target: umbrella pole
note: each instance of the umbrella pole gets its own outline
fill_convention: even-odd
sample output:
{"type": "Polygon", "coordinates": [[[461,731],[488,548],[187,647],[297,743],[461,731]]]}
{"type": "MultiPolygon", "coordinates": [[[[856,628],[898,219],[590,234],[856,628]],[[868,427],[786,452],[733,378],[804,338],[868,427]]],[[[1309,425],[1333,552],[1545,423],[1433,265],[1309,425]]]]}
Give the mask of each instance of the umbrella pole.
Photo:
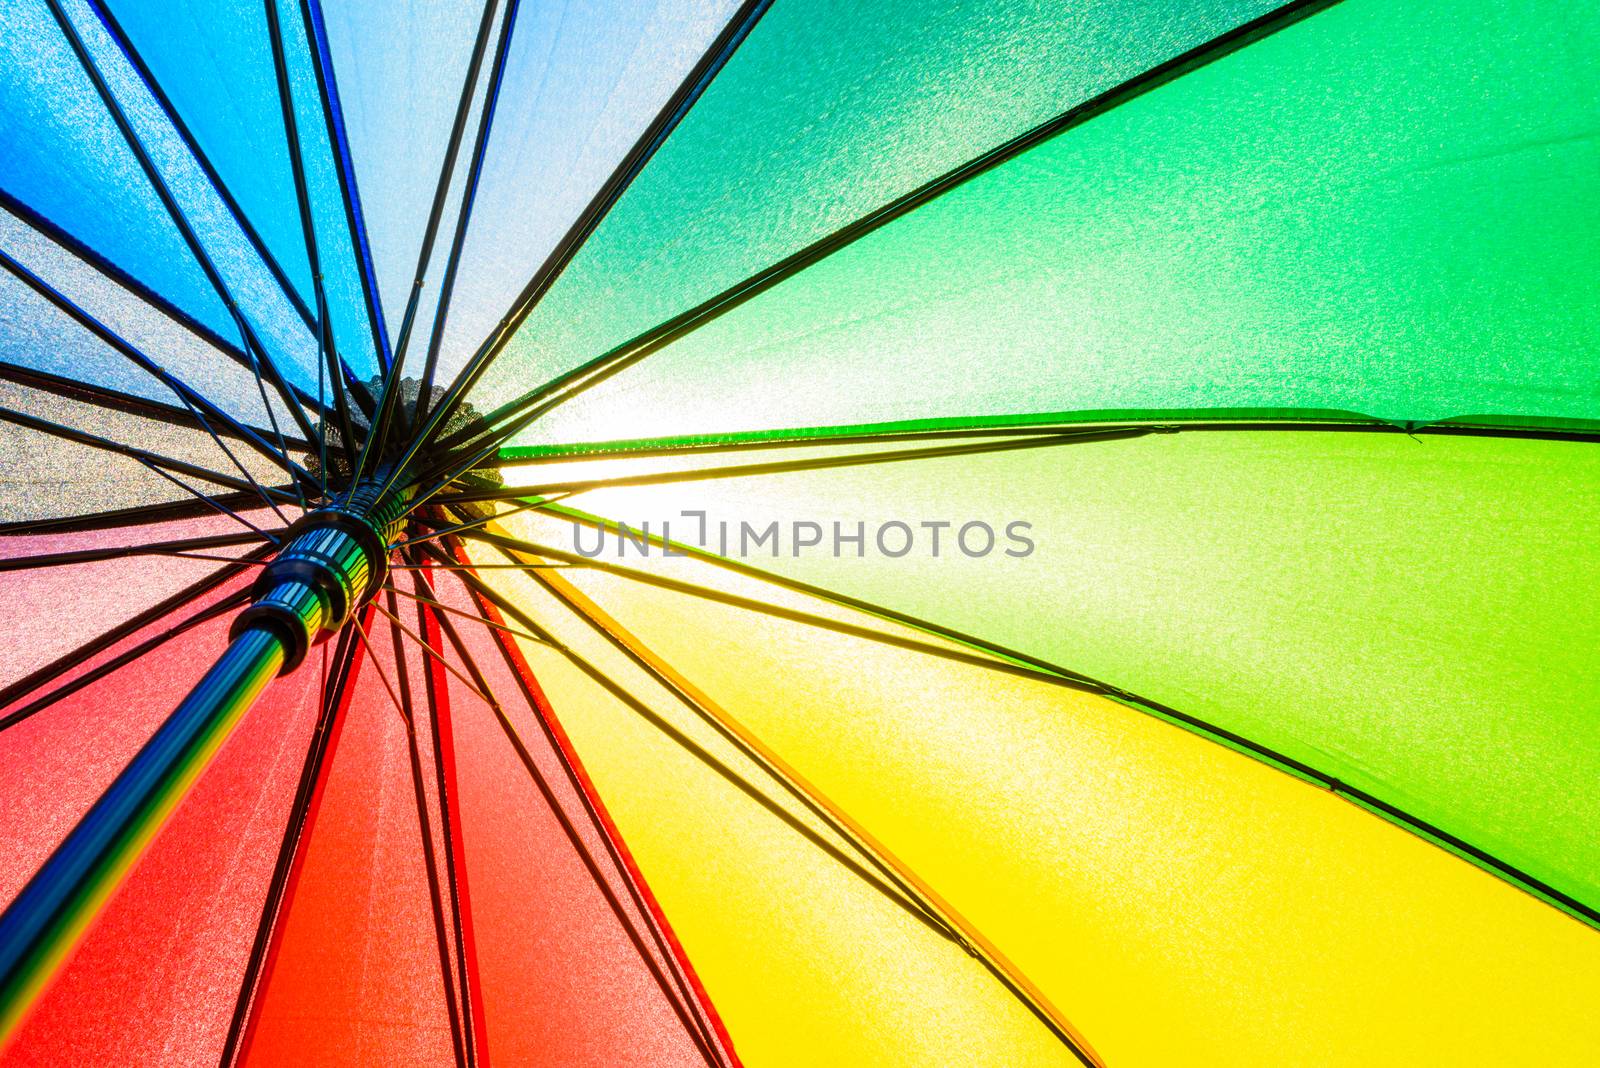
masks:
{"type": "Polygon", "coordinates": [[[265,567],[253,587],[253,603],[234,620],[229,646],[49,858],[0,917],[0,1046],[4,1045],[29,1008],[117,886],[271,680],[300,664],[315,639],[337,630],[385,581],[389,548],[401,527],[413,490],[382,494],[382,479],[375,476],[332,505],[306,514],[290,527],[281,550],[265,567]]]}

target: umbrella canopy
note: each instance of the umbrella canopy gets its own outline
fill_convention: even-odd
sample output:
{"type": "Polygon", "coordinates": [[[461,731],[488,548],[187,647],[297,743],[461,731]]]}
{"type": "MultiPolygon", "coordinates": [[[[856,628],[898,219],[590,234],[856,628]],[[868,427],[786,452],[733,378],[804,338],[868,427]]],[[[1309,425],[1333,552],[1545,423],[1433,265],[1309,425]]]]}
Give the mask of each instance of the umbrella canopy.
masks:
{"type": "Polygon", "coordinates": [[[0,1064],[765,1065],[1594,1064],[1600,1061],[1600,620],[1600,313],[1600,8],[1545,0],[1255,0],[846,4],[835,0],[375,3],[335,0],[0,0],[0,599],[10,638],[0,670],[0,1064]]]}

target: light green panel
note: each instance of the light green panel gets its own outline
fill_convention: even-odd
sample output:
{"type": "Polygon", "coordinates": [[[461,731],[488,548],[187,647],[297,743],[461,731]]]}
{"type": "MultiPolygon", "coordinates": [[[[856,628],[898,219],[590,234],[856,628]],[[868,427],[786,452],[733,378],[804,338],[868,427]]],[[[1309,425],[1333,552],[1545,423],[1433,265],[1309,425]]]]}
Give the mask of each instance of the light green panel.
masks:
{"type": "Polygon", "coordinates": [[[1486,415],[1564,419],[1600,417],[1600,226],[1600,5],[1532,0],[1347,0],[1070,131],[884,228],[612,379],[532,427],[524,442],[587,441],[1035,412],[1225,408],[1337,408],[1395,421],[1486,415]]]}
{"type": "Polygon", "coordinates": [[[780,555],[753,548],[749,564],[888,606],[1079,671],[1242,735],[1372,793],[1596,908],[1600,902],[1600,619],[1592,609],[1600,578],[1600,448],[1587,443],[1361,432],[1191,432],[1126,441],[584,493],[565,504],[659,532],[665,519],[678,539],[693,541],[697,523],[679,512],[705,509],[714,552],[719,522],[750,525],[781,524],[780,555]],[[966,557],[952,541],[956,527],[981,520],[1001,531],[999,547],[983,557],[966,557]],[[873,543],[878,526],[896,519],[913,527],[918,544],[903,558],[887,558],[873,543]],[[832,523],[866,524],[865,556],[832,553],[832,523]],[[1032,554],[1008,558],[1003,527],[1014,520],[1031,523],[1032,554]],[[793,555],[790,523],[820,523],[825,544],[793,555]],[[936,559],[923,522],[950,521],[936,559]]]}
{"type": "Polygon", "coordinates": [[[712,85],[619,202],[489,373],[472,400],[485,411],[659,323],[912,189],[1100,93],[1277,6],[1272,0],[1120,0],[1064,5],[1057,0],[909,0],[884,7],[838,0],[776,0],[712,85]]]}

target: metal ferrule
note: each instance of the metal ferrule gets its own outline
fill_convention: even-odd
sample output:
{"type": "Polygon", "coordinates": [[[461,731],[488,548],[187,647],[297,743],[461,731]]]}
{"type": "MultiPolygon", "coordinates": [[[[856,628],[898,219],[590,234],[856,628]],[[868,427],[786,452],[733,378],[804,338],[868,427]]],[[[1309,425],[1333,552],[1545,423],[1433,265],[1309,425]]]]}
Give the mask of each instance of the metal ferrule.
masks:
{"type": "Polygon", "coordinates": [[[283,644],[285,655],[281,671],[286,674],[299,664],[319,635],[339,629],[356,609],[380,588],[387,577],[389,548],[402,521],[410,493],[395,494],[379,502],[381,483],[369,480],[331,506],[306,513],[288,529],[284,546],[259,574],[252,591],[253,603],[234,620],[231,633],[236,638],[252,628],[272,630],[283,644]]]}

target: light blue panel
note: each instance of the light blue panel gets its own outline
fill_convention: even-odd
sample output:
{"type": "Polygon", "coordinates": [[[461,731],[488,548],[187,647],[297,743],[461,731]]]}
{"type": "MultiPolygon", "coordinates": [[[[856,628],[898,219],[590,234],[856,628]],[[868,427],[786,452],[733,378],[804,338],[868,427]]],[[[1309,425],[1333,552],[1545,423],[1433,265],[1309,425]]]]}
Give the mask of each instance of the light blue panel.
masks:
{"type": "Polygon", "coordinates": [[[171,391],[76,323],[8,271],[0,270],[0,360],[11,364],[66,377],[164,403],[179,403],[171,391]]]}
{"type": "MultiPolygon", "coordinates": [[[[405,359],[404,377],[419,377],[422,373],[436,318],[464,197],[472,159],[484,118],[484,100],[507,6],[502,2],[497,10],[471,107],[464,122],[461,142],[432,254],[424,273],[424,283],[419,292],[416,318],[405,359]]],[[[404,316],[404,304],[393,310],[392,323],[397,336],[404,316]]],[[[462,276],[459,271],[453,291],[458,294],[464,284],[477,284],[481,279],[462,276]]],[[[443,376],[435,375],[436,382],[443,376]]]]}
{"type": "MultiPolygon", "coordinates": [[[[153,306],[149,301],[10,213],[0,209],[0,249],[129,344],[238,421],[261,428],[270,426],[253,373],[243,364],[153,306]]],[[[0,360],[166,403],[179,402],[160,380],[107,346],[4,268],[0,268],[0,360]]],[[[290,417],[270,391],[280,426],[288,426],[290,417]]]]}
{"type": "Polygon", "coordinates": [[[305,254],[264,11],[260,0],[99,0],[114,17],[278,263],[285,269],[307,306],[314,306],[312,278],[305,254]]]}
{"type": "Polygon", "coordinates": [[[228,337],[236,334],[227,311],[206,281],[44,3],[39,0],[0,0],[0,155],[0,186],[83,241],[208,327],[228,337]]]}
{"type": "MultiPolygon", "coordinates": [[[[313,334],[259,256],[141,78],[85,0],[63,0],[64,7],[140,141],[145,148],[234,300],[285,378],[292,384],[315,389],[316,353],[313,334]]],[[[220,333],[231,340],[240,336],[230,319],[220,333]]]]}
{"type": "Polygon", "coordinates": [[[510,309],[522,289],[730,19],[738,5],[736,0],[609,1],[582,5],[523,4],[518,13],[499,102],[441,349],[442,378],[455,372],[510,309]]]}
{"type": "Polygon", "coordinates": [[[322,10],[385,318],[392,335],[397,332],[411,290],[425,226],[483,7],[479,0],[324,0],[322,10]]]}
{"type": "MultiPolygon", "coordinates": [[[[379,364],[361,281],[361,273],[339,183],[337,156],[328,136],[327,123],[300,6],[295,0],[280,0],[279,9],[283,41],[300,136],[303,161],[336,350],[356,376],[367,382],[377,377],[379,364]]],[[[326,395],[331,398],[331,385],[325,385],[326,395]]]]}

